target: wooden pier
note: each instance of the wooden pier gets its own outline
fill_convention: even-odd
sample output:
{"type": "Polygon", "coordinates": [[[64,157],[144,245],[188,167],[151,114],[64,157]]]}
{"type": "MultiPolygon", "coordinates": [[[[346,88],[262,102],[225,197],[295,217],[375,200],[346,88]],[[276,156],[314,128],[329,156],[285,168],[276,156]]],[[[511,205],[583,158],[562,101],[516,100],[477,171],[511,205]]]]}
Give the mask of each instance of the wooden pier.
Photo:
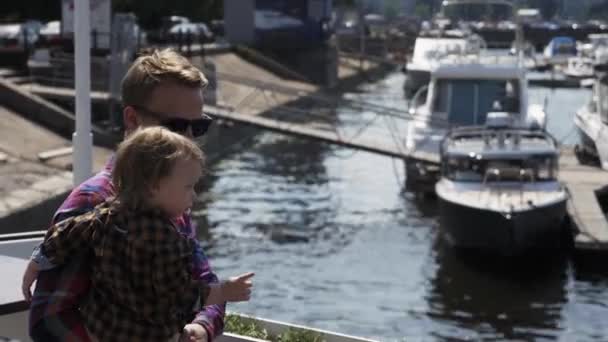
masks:
{"type": "Polygon", "coordinates": [[[567,188],[570,196],[568,203],[568,210],[573,226],[577,230],[575,238],[575,250],[582,252],[604,251],[608,250],[608,222],[599,203],[595,192],[608,185],[608,172],[604,171],[599,168],[580,164],[571,150],[567,150],[562,153],[560,160],[560,179],[567,188]]]}
{"type": "Polygon", "coordinates": [[[357,138],[352,140],[347,137],[343,137],[336,131],[321,130],[312,128],[308,125],[292,123],[259,116],[242,114],[206,104],[205,111],[217,118],[257,127],[276,132],[311,139],[341,146],[406,160],[412,160],[435,164],[439,164],[439,156],[436,154],[406,149],[403,145],[404,141],[397,142],[385,141],[374,141],[357,138]]]}

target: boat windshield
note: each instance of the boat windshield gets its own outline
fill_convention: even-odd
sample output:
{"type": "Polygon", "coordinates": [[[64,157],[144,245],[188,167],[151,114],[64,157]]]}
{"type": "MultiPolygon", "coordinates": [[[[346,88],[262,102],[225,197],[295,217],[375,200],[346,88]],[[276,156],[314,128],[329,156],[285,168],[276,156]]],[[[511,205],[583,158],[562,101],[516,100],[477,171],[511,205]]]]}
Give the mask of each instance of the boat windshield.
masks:
{"type": "Polygon", "coordinates": [[[478,22],[487,21],[494,22],[503,21],[512,19],[514,14],[511,5],[503,3],[465,3],[448,3],[442,7],[442,13],[444,17],[457,22],[459,21],[478,22]]]}
{"type": "Polygon", "coordinates": [[[517,79],[508,80],[442,79],[438,79],[436,85],[436,91],[434,97],[434,103],[433,112],[446,119],[450,125],[457,126],[482,125],[485,124],[487,113],[495,111],[502,111],[514,113],[519,113],[520,109],[519,84],[517,79]]]}
{"type": "Polygon", "coordinates": [[[557,161],[555,156],[536,156],[525,159],[495,160],[483,160],[466,157],[449,157],[443,164],[443,175],[452,181],[467,182],[533,182],[554,181],[557,177],[557,161]]]}

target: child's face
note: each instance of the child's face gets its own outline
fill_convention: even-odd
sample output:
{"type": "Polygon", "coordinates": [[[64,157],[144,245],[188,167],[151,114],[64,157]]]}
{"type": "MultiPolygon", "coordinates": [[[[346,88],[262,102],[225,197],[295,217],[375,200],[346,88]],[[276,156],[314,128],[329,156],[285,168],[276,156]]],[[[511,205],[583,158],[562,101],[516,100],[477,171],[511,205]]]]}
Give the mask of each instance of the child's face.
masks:
{"type": "Polygon", "coordinates": [[[152,202],[157,205],[173,218],[182,215],[187,209],[191,208],[196,194],[194,188],[195,185],[202,174],[202,168],[200,162],[191,160],[178,160],[172,170],[170,175],[160,180],[158,185],[152,192],[152,202]]]}

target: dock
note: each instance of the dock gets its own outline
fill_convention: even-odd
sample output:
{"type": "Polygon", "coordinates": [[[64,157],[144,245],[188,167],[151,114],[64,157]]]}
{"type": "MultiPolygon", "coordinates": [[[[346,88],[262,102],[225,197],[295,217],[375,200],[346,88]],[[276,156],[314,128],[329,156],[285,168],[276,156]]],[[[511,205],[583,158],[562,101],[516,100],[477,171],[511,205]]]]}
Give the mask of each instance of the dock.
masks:
{"type": "Polygon", "coordinates": [[[436,154],[413,150],[405,148],[400,141],[377,141],[365,140],[358,138],[343,137],[336,131],[322,130],[313,128],[307,125],[294,123],[258,116],[242,114],[225,109],[209,105],[205,105],[205,111],[219,119],[225,120],[261,128],[283,134],[312,139],[340,146],[369,152],[399,159],[420,161],[435,164],[439,164],[439,156],[436,154]]]}
{"type": "Polygon", "coordinates": [[[601,207],[596,194],[597,191],[608,185],[608,172],[602,170],[596,167],[584,165],[580,164],[572,151],[568,150],[563,152],[560,159],[560,179],[568,190],[570,197],[568,204],[568,212],[576,232],[574,243],[575,251],[582,252],[595,252],[608,250],[608,221],[601,207]]]}

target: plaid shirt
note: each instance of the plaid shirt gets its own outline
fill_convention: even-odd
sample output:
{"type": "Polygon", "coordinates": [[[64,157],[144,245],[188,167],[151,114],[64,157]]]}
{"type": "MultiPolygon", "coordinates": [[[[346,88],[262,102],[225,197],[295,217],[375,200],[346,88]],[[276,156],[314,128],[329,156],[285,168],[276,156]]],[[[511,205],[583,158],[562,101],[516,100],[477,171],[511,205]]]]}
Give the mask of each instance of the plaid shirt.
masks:
{"type": "Polygon", "coordinates": [[[164,341],[179,332],[186,323],[198,298],[206,298],[209,289],[208,285],[192,278],[191,271],[194,240],[180,234],[170,220],[166,218],[160,210],[147,208],[134,209],[117,201],[110,200],[99,205],[91,212],[62,221],[49,229],[40,250],[52,264],[63,264],[75,255],[92,250],[94,255],[91,290],[81,309],[87,327],[92,334],[101,341],[164,341]]]}
{"type": "MultiPolygon", "coordinates": [[[[89,341],[78,307],[90,288],[90,266],[92,261],[84,255],[72,260],[63,266],[41,272],[38,276],[30,309],[30,334],[35,341],[50,342],[54,341],[71,342],[89,341]]],[[[85,213],[116,194],[110,179],[113,166],[112,158],[102,171],[73,190],[54,216],[53,223],[59,222],[70,217],[85,213]]],[[[225,305],[213,305],[204,307],[202,311],[198,312],[192,322],[200,324],[205,328],[210,341],[222,333],[224,325],[225,305]]],[[[193,277],[208,283],[216,282],[217,278],[211,271],[208,261],[199,243],[194,244],[194,255],[193,277]]],[[[196,240],[196,232],[187,214],[175,222],[182,234],[196,240]]]]}

